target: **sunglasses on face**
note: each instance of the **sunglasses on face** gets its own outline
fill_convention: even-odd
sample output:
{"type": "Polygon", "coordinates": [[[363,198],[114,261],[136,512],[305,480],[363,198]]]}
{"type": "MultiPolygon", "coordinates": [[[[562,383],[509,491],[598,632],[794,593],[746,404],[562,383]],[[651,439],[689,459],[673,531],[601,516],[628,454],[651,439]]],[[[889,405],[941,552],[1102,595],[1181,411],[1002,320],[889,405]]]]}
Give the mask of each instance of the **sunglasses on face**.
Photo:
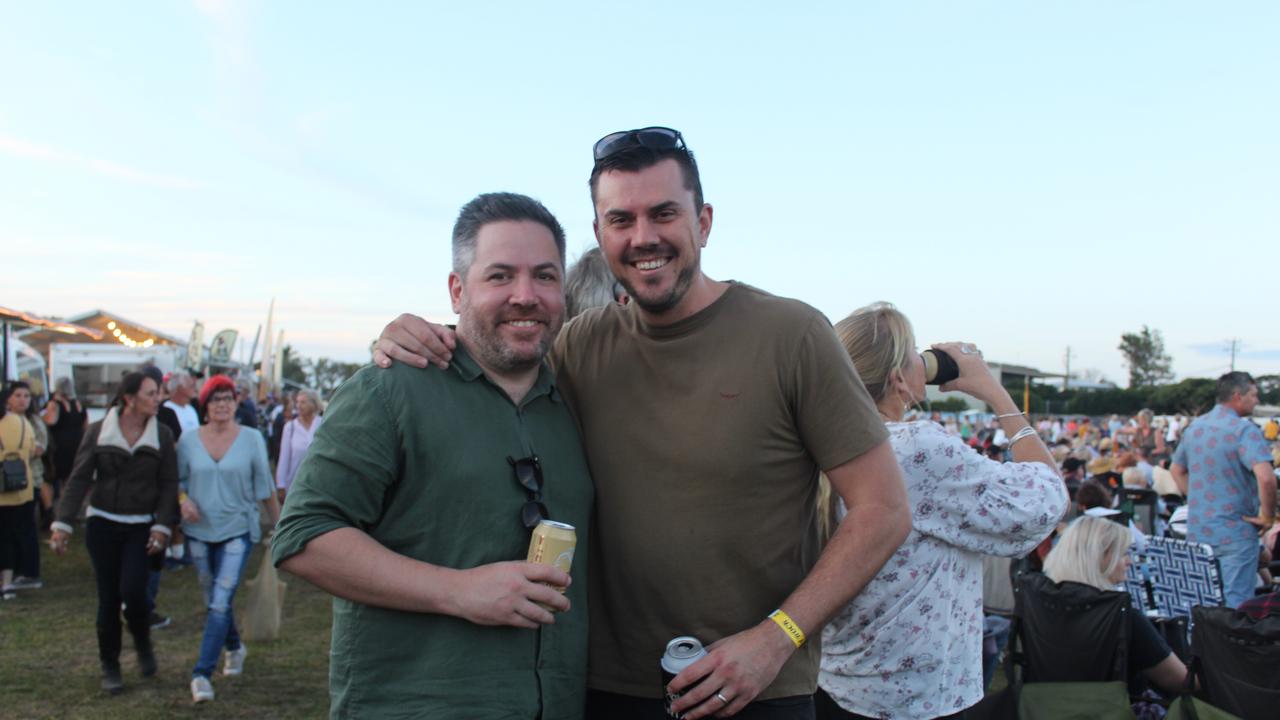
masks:
{"type": "Polygon", "coordinates": [[[603,137],[595,143],[593,150],[594,160],[598,162],[623,150],[636,147],[643,147],[655,150],[688,149],[680,132],[670,128],[657,126],[611,133],[603,137]]]}
{"type": "Polygon", "coordinates": [[[516,459],[508,456],[507,461],[512,466],[516,481],[524,488],[528,496],[526,503],[521,507],[521,521],[526,529],[532,529],[545,519],[549,519],[549,513],[545,504],[541,502],[541,493],[543,486],[543,474],[537,455],[532,455],[524,458],[516,459]]]}

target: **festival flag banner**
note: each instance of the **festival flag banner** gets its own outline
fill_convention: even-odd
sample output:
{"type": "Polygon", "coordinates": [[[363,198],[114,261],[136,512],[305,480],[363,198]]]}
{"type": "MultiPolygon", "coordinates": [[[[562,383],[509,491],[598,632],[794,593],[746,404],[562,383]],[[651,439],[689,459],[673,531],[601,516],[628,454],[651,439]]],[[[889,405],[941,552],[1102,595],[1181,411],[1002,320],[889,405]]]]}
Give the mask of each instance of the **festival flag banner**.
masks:
{"type": "Polygon", "coordinates": [[[224,329],[215,335],[210,346],[210,362],[222,365],[230,364],[231,354],[234,346],[238,337],[238,331],[231,329],[224,329]]]}
{"type": "Polygon", "coordinates": [[[192,329],[187,346],[187,354],[185,364],[186,368],[198,372],[203,371],[204,357],[203,347],[204,325],[198,320],[196,320],[192,329]]]}

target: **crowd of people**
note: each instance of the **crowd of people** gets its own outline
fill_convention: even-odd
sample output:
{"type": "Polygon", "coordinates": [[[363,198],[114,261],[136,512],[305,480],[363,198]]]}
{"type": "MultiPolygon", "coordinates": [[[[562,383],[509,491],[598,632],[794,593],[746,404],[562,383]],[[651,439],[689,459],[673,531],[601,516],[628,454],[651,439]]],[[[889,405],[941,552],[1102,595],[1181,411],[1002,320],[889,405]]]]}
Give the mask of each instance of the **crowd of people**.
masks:
{"type": "Polygon", "coordinates": [[[169,619],[155,609],[162,570],[194,566],[203,591],[207,615],[198,661],[192,672],[191,692],[197,703],[214,699],[210,679],[225,649],[224,675],[241,674],[247,650],[238,635],[231,604],[251,549],[260,539],[259,504],[273,527],[279,515],[279,504],[320,420],[318,395],[309,389],[284,395],[281,403],[269,402],[261,414],[252,405],[245,386],[222,374],[199,381],[184,370],[165,375],[152,365],[122,376],[117,395],[101,421],[90,423],[69,379],[60,377],[43,413],[35,412],[28,383],[9,382],[3,395],[0,446],[6,460],[4,492],[0,492],[0,566],[3,570],[3,598],[8,601],[45,586],[40,574],[39,533],[47,529],[51,551],[62,555],[81,520],[97,587],[96,627],[103,689],[115,695],[125,688],[120,666],[124,628],[129,630],[142,676],[153,676],[159,668],[150,632],[169,626],[169,619]],[[272,475],[269,439],[283,434],[287,464],[278,464],[278,480],[272,475]]]}
{"type": "MultiPolygon", "coordinates": [[[[987,406],[984,415],[935,416],[926,409],[927,373],[909,319],[888,303],[867,304],[833,325],[808,305],[704,274],[700,260],[713,226],[693,155],[677,130],[648,128],[609,134],[596,143],[590,182],[598,247],[566,269],[564,230],[540,202],[514,193],[485,193],[463,206],[454,226],[448,292],[459,323],[447,328],[405,313],[388,325],[375,347],[374,361],[336,391],[320,422],[318,397],[304,392],[266,413],[268,440],[235,424],[263,413],[238,401],[235,385],[214,378],[199,389],[199,430],[179,436],[155,420],[158,386],[129,377],[108,419],[90,426],[59,506],[53,547],[62,549],[96,461],[87,525],[99,590],[99,636],[105,688],[119,690],[120,601],[144,671],[156,665],[146,634],[146,565],[181,531],[200,573],[209,613],[190,691],[197,703],[214,698],[210,679],[222,651],[228,675],[242,670],[246,651],[236,632],[231,601],[262,511],[275,520],[272,562],[335,595],[330,680],[332,717],[603,718],[960,718],[984,698],[1002,619],[984,612],[989,560],[1000,558],[1082,592],[1103,592],[1121,583],[1135,535],[1118,507],[1121,487],[1149,487],[1186,509],[1186,538],[1213,546],[1222,560],[1229,604],[1248,606],[1237,571],[1247,539],[1256,571],[1260,536],[1276,515],[1271,447],[1249,417],[1257,401],[1257,385],[1243,372],[1220,378],[1216,407],[1197,419],[1026,417],[971,342],[931,345],[957,367],[940,389],[964,392],[987,406]],[[573,526],[578,538],[570,569],[523,561],[532,529],[546,519],[573,526]],[[684,635],[702,640],[706,654],[663,681],[659,663],[670,640],[684,635]],[[138,492],[102,494],[102,487],[137,482],[138,492]]],[[[1165,693],[1181,688],[1188,670],[1138,614],[1134,674],[1165,693]]]]}

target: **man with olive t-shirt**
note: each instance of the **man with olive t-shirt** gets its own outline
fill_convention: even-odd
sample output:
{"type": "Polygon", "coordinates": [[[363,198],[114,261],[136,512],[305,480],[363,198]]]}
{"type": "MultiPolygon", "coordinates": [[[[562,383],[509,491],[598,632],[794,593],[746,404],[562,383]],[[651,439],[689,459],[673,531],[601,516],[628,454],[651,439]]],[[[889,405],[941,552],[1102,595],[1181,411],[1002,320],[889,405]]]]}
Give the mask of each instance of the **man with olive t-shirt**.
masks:
{"type": "MultiPolygon", "coordinates": [[[[712,206],[704,204],[696,165],[680,134],[666,127],[614,133],[597,142],[591,184],[598,246],[632,302],[590,310],[566,325],[550,355],[561,391],[579,422],[596,491],[589,601],[591,619],[587,715],[597,718],[661,717],[663,692],[684,693],[672,709],[694,719],[719,713],[747,718],[813,717],[820,629],[879,569],[911,529],[905,493],[883,424],[827,320],[816,309],[739,283],[714,281],[702,272],[699,259],[712,227],[712,206]],[[815,509],[819,470],[825,472],[851,513],[820,552],[815,509]],[[662,687],[658,664],[668,639],[691,634],[709,645],[709,654],[662,687]]],[[[448,362],[452,338],[446,330],[403,315],[385,329],[374,358],[385,367],[391,357],[418,364],[448,362]]]]}

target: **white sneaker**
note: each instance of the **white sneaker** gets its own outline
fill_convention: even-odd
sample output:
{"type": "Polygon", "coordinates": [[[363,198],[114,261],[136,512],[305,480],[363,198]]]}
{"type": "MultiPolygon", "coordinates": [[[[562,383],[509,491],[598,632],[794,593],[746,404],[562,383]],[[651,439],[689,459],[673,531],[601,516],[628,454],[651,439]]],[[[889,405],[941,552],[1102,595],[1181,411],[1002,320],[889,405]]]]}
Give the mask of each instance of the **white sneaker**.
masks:
{"type": "Polygon", "coordinates": [[[242,643],[240,648],[234,651],[230,650],[225,652],[224,676],[237,676],[242,674],[243,670],[244,661],[247,654],[247,646],[242,643]]]}
{"type": "Polygon", "coordinates": [[[192,678],[190,685],[193,701],[195,703],[199,703],[213,701],[215,696],[210,680],[204,677],[197,676],[192,678]]]}

